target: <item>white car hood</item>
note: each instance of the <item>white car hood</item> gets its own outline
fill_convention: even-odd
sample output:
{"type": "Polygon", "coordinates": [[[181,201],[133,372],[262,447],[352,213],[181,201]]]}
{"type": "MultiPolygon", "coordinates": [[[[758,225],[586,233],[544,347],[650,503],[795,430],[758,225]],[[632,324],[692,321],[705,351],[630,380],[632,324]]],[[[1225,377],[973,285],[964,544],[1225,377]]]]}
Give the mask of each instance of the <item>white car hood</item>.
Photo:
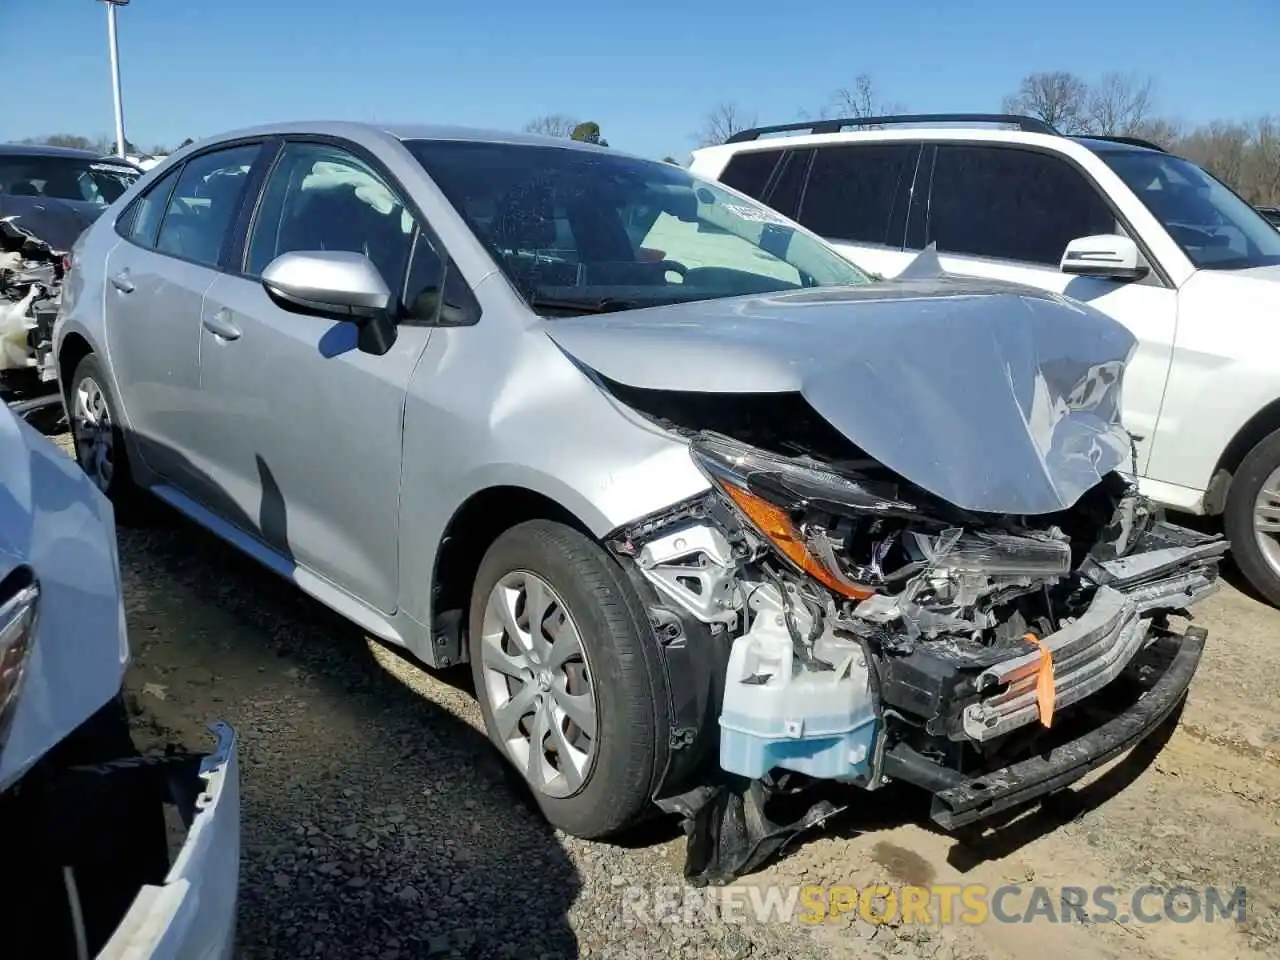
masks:
{"type": "Polygon", "coordinates": [[[12,784],[36,761],[119,692],[129,658],[117,561],[114,515],[110,505],[74,461],[5,407],[0,413],[0,583],[21,564],[31,568],[41,588],[35,638],[23,679],[14,720],[6,741],[0,747],[0,792],[12,784]]]}

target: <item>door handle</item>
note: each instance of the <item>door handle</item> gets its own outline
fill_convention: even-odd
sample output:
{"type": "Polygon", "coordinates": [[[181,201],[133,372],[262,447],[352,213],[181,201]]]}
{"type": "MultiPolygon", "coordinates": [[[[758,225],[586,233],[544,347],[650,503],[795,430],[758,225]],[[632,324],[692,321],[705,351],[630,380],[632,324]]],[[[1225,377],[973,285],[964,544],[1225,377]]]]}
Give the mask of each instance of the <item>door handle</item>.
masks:
{"type": "Polygon", "coordinates": [[[134,291],[135,287],[129,277],[127,269],[121,271],[110,278],[112,285],[119,291],[123,293],[130,293],[134,291]]]}
{"type": "Polygon", "coordinates": [[[217,337],[227,341],[238,339],[241,335],[241,329],[231,321],[229,311],[225,308],[221,308],[213,313],[205,316],[202,321],[202,325],[217,337]]]}

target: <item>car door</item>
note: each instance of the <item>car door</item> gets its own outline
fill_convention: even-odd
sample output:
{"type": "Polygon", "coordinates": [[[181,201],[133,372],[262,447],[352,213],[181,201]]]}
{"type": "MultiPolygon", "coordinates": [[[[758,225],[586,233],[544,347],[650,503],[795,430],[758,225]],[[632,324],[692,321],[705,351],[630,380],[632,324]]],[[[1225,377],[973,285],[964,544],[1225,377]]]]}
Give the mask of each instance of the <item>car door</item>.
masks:
{"type": "Polygon", "coordinates": [[[220,275],[206,293],[201,333],[200,390],[211,428],[202,435],[202,458],[211,463],[220,501],[211,507],[289,561],[323,577],[378,611],[395,612],[398,579],[397,544],[401,466],[402,420],[409,378],[429,338],[431,318],[423,319],[415,304],[440,301],[420,293],[440,285],[444,261],[403,200],[404,192],[368,158],[341,144],[292,140],[284,144],[265,183],[256,214],[245,241],[240,271],[220,275]],[[285,311],[269,298],[259,279],[266,266],[283,252],[343,249],[367,254],[403,305],[395,343],[384,356],[357,351],[355,324],[285,311]]]}
{"type": "Polygon", "coordinates": [[[1067,275],[1060,271],[1061,258],[1069,241],[1088,235],[1115,233],[1129,235],[1114,209],[1086,173],[1060,155],[1009,145],[940,143],[930,149],[923,162],[930,177],[921,176],[918,203],[912,215],[912,240],[922,246],[935,242],[944,270],[958,274],[1017,282],[1066,295],[1097,308],[1127,326],[1139,342],[1125,376],[1123,394],[1124,422],[1137,441],[1138,472],[1145,476],[1166,387],[1176,331],[1178,293],[1153,270],[1142,281],[1124,281],[1067,275]]]}
{"type": "Polygon", "coordinates": [[[218,149],[196,156],[162,178],[137,201],[119,226],[126,242],[117,243],[106,258],[105,322],[106,350],[122,405],[142,460],[165,480],[184,487],[199,483],[202,467],[192,453],[201,428],[198,357],[201,308],[205,292],[216,277],[219,259],[236,213],[245,176],[261,147],[257,142],[218,149]]]}

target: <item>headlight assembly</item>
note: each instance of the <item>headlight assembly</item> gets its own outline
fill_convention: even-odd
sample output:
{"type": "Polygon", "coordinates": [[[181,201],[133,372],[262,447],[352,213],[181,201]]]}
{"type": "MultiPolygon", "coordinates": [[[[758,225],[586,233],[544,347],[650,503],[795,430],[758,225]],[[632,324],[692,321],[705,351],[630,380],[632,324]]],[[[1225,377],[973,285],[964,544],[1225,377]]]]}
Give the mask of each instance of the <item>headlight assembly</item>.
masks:
{"type": "Polygon", "coordinates": [[[864,542],[867,554],[852,563],[842,562],[821,519],[816,526],[801,520],[800,516],[882,518],[902,533],[902,549],[909,562],[903,573],[927,570],[942,576],[1024,577],[1063,576],[1071,569],[1071,552],[1067,540],[1044,535],[1022,536],[993,531],[967,530],[925,513],[920,506],[900,499],[895,490],[877,489],[873,483],[855,480],[821,464],[778,456],[722,435],[705,433],[690,442],[694,461],[750,525],[796,567],[839,595],[855,600],[868,599],[883,581],[878,550],[889,548],[894,536],[880,534],[879,544],[864,542]]]}
{"type": "Polygon", "coordinates": [[[4,747],[14,717],[31,648],[33,644],[38,611],[39,587],[29,569],[22,567],[12,573],[0,583],[0,751],[4,747]]]}
{"type": "Polygon", "coordinates": [[[828,550],[815,553],[791,517],[802,509],[814,508],[839,513],[853,511],[866,514],[908,517],[919,514],[919,508],[891,497],[879,496],[867,487],[827,469],[776,456],[727,437],[705,433],[691,441],[691,452],[696,464],[729,499],[749,523],[787,559],[828,588],[851,599],[862,600],[874,594],[873,588],[851,581],[838,566],[828,550]]]}

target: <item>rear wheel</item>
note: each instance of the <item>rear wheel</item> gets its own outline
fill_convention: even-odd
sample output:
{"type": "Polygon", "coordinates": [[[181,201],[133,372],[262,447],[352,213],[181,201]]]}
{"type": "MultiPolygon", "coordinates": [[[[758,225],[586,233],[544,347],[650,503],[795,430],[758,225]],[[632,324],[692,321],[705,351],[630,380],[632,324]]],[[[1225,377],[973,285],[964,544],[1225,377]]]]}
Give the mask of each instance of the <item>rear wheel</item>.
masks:
{"type": "Polygon", "coordinates": [[[1225,531],[1231,542],[1231,549],[1236,564],[1249,582],[1268,603],[1280,607],[1280,431],[1276,431],[1260,442],[1244,459],[1232,480],[1223,519],[1225,531]]]}
{"type": "Polygon", "coordinates": [[[550,823],[572,835],[591,840],[612,835],[637,822],[648,810],[654,775],[664,760],[668,717],[656,707],[667,702],[644,610],[618,565],[593,541],[565,525],[541,520],[520,524],[499,536],[483,559],[474,584],[469,623],[469,649],[474,683],[490,739],[524,780],[550,823]]]}
{"type": "Polygon", "coordinates": [[[136,510],[139,506],[139,491],[133,482],[117,411],[118,407],[108,385],[108,381],[96,355],[91,353],[80,360],[74,371],[67,397],[68,419],[77,461],[85,473],[119,510],[136,510]]]}

